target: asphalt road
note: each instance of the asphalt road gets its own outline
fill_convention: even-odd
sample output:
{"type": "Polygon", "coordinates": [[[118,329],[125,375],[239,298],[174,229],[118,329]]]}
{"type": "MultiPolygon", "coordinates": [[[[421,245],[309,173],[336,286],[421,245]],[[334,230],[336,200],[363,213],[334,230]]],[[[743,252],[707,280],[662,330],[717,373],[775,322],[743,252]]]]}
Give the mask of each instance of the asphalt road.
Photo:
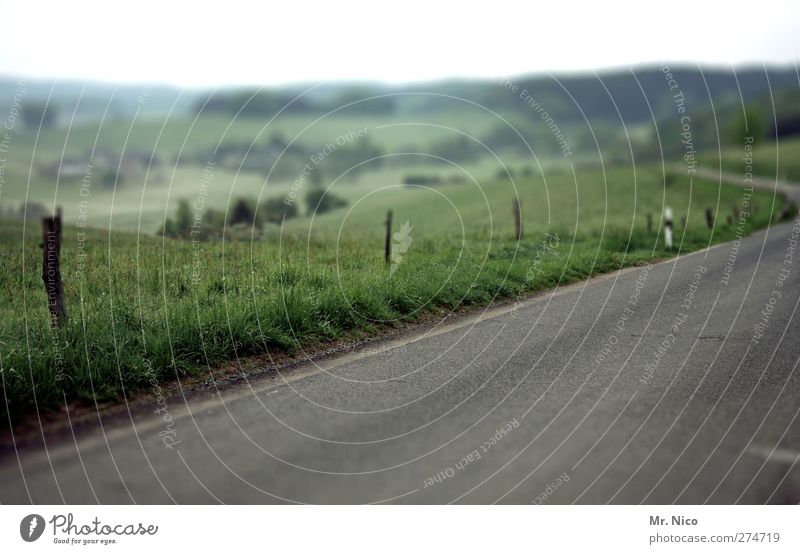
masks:
{"type": "Polygon", "coordinates": [[[186,403],[172,399],[90,431],[48,439],[46,444],[4,453],[0,467],[0,500],[4,503],[275,503],[788,503],[800,502],[800,374],[797,370],[800,348],[798,264],[785,264],[790,237],[800,229],[789,222],[743,239],[645,268],[634,268],[552,291],[518,305],[498,308],[419,333],[231,388],[218,396],[197,397],[186,403]]]}

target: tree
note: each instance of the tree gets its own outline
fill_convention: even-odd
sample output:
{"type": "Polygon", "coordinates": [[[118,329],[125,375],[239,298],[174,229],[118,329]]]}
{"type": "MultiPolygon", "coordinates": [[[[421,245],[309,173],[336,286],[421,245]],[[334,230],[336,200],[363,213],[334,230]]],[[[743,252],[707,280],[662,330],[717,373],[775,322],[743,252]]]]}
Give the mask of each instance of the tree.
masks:
{"type": "Polygon", "coordinates": [[[176,237],[177,235],[174,221],[170,218],[166,218],[160,232],[165,236],[172,237],[176,237]]]}
{"type": "Polygon", "coordinates": [[[206,226],[212,229],[219,230],[221,231],[224,226],[225,222],[225,214],[223,211],[211,208],[207,209],[203,215],[203,221],[206,226]]]}
{"type": "Polygon", "coordinates": [[[732,126],[730,137],[732,144],[738,145],[742,145],[752,137],[752,144],[756,145],[766,136],[766,127],[762,113],[756,106],[746,104],[742,111],[738,111],[738,115],[732,126]]]}
{"type": "Polygon", "coordinates": [[[37,102],[31,102],[24,105],[22,111],[21,118],[25,126],[29,128],[38,128],[41,122],[42,129],[56,125],[58,112],[56,105],[51,103],[37,102]]]}
{"type": "Polygon", "coordinates": [[[347,201],[320,188],[311,188],[306,194],[306,203],[308,213],[314,213],[321,214],[337,208],[342,207],[347,205],[347,201]]]}
{"type": "Polygon", "coordinates": [[[240,223],[244,224],[253,225],[260,228],[260,222],[256,221],[255,212],[252,202],[245,198],[238,198],[234,204],[229,217],[229,224],[236,224],[240,223]]]}
{"type": "Polygon", "coordinates": [[[168,218],[165,221],[161,231],[166,236],[181,238],[189,238],[191,234],[194,217],[189,201],[184,198],[179,199],[177,211],[174,219],[168,218]]]}
{"type": "Polygon", "coordinates": [[[283,198],[278,197],[268,199],[260,205],[258,216],[269,223],[281,224],[285,219],[287,220],[296,217],[298,213],[297,207],[294,203],[290,204],[284,203],[283,198]]]}
{"type": "Polygon", "coordinates": [[[190,235],[194,217],[189,201],[184,198],[179,200],[178,208],[176,214],[176,229],[179,236],[186,238],[190,235]]]}

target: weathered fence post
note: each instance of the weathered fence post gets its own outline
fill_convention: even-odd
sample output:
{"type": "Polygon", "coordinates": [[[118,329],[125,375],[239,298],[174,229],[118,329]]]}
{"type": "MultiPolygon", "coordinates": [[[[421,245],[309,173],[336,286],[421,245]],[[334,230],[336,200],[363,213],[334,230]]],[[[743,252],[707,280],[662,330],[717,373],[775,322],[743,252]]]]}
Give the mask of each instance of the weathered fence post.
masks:
{"type": "Polygon", "coordinates": [[[683,233],[685,233],[687,224],[687,217],[684,213],[681,217],[681,228],[683,233]]]}
{"type": "Polygon", "coordinates": [[[388,268],[391,263],[391,251],[392,229],[392,220],[393,214],[392,210],[388,210],[387,214],[386,225],[385,248],[385,262],[388,268]]]}
{"type": "Polygon", "coordinates": [[[519,198],[515,198],[513,202],[513,208],[515,223],[515,228],[517,242],[523,239],[523,225],[521,217],[521,208],[519,198]]]}
{"type": "Polygon", "coordinates": [[[646,227],[647,233],[648,235],[652,234],[652,214],[647,212],[646,217],[646,227]]]}
{"type": "Polygon", "coordinates": [[[43,230],[43,261],[42,278],[44,282],[52,324],[57,327],[66,323],[68,316],[64,295],[64,287],[61,275],[60,264],[61,231],[62,227],[61,212],[60,207],[54,216],[42,218],[43,230]]]}
{"type": "Polygon", "coordinates": [[[673,215],[671,207],[665,207],[664,213],[665,233],[665,245],[667,249],[672,249],[673,239],[673,215]]]}
{"type": "Polygon", "coordinates": [[[713,229],[714,225],[714,216],[713,212],[711,208],[706,208],[705,213],[707,225],[709,229],[713,229]]]}

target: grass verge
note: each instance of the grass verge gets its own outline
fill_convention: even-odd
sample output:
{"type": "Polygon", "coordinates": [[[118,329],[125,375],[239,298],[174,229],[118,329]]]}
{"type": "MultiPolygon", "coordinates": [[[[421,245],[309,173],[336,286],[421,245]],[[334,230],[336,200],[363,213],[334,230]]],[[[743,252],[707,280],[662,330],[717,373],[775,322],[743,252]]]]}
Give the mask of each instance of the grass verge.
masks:
{"type": "Polygon", "coordinates": [[[353,203],[352,208],[273,231],[257,242],[196,243],[65,226],[62,255],[70,322],[63,328],[51,329],[40,274],[39,224],[0,223],[2,305],[0,312],[0,367],[6,408],[0,418],[14,423],[37,410],[55,410],[67,403],[109,401],[185,375],[200,375],[218,364],[245,356],[271,356],[325,344],[355,330],[366,333],[417,320],[436,310],[453,310],[531,293],[617,269],[677,254],[663,249],[657,219],[648,233],[646,214],[660,214],[664,203],[673,207],[676,215],[675,245],[686,253],[766,226],[780,210],[783,201],[758,192],[753,199],[761,207],[739,228],[724,215],[744,197],[741,189],[679,179],[665,188],[658,169],[632,173],[627,170],[559,176],[543,181],[423,190],[391,190],[386,196],[353,203]],[[382,260],[382,220],[386,207],[393,207],[397,223],[411,221],[413,239],[396,272],[390,275],[382,260]],[[517,193],[524,205],[526,237],[518,243],[513,237],[510,205],[517,193]],[[705,225],[704,207],[713,207],[718,217],[713,233],[705,225]],[[685,230],[679,220],[682,213],[687,215],[685,230]]]}

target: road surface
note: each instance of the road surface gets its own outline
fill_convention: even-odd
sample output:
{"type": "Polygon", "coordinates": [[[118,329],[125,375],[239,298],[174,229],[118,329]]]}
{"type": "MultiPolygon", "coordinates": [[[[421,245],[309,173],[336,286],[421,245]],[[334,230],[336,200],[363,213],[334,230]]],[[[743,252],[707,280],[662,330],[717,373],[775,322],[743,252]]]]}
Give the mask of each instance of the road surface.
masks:
{"type": "Polygon", "coordinates": [[[791,237],[800,233],[798,221],[775,226],[741,240],[651,266],[620,271],[388,342],[267,377],[184,403],[173,398],[89,431],[48,439],[47,443],[4,452],[0,466],[0,500],[4,503],[522,503],[797,503],[800,499],[800,372],[796,371],[800,354],[799,263],[787,264],[791,237]]]}

